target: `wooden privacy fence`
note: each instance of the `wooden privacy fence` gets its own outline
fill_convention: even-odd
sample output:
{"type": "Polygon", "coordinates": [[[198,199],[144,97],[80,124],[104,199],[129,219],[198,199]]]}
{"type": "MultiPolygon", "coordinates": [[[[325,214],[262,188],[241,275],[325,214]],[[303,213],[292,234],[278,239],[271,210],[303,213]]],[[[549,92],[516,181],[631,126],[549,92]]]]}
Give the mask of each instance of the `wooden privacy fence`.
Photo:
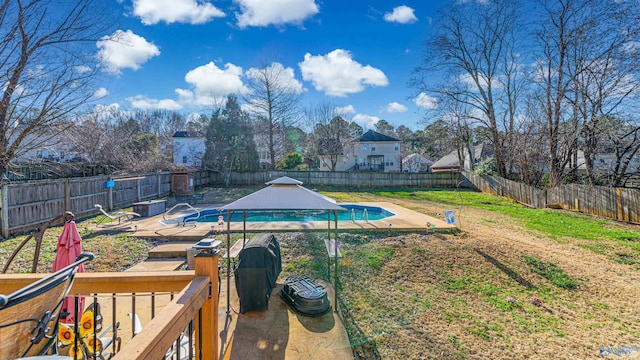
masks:
{"type": "MultiPolygon", "coordinates": [[[[171,173],[167,172],[157,173],[118,177],[101,176],[97,177],[61,179],[8,184],[2,185],[0,207],[2,236],[6,237],[12,234],[28,230],[61,214],[65,211],[71,211],[79,217],[96,213],[95,204],[100,204],[109,210],[131,206],[134,202],[153,199],[171,194],[171,173]],[[113,178],[114,183],[112,188],[106,188],[104,183],[113,178]]],[[[202,171],[195,174],[195,186],[207,184],[209,177],[207,171],[202,171]]]]}
{"type": "MultiPolygon", "coordinates": [[[[249,173],[231,173],[231,185],[263,185],[267,182],[283,176],[287,176],[302,181],[305,186],[328,186],[351,187],[412,187],[435,188],[453,188],[459,186],[461,179],[459,172],[417,173],[394,173],[372,172],[341,172],[319,171],[261,171],[249,173]]],[[[214,173],[211,180],[217,184],[224,184],[221,174],[214,173]]]]}
{"type": "Polygon", "coordinates": [[[640,223],[640,190],[632,188],[618,188],[570,184],[558,187],[547,191],[547,202],[549,206],[558,205],[565,209],[574,210],[585,213],[633,223],[640,223]]]}
{"type": "Polygon", "coordinates": [[[462,175],[480,191],[506,197],[536,208],[552,207],[578,211],[584,213],[634,223],[640,223],[640,190],[633,188],[620,188],[569,184],[547,190],[538,189],[524,184],[493,176],[481,176],[465,171],[462,175]]]}
{"type": "Polygon", "coordinates": [[[530,206],[537,208],[543,208],[547,207],[547,195],[546,191],[521,183],[495,176],[484,176],[476,175],[470,172],[464,171],[463,175],[474,187],[483,192],[500,196],[504,196],[530,206]]]}

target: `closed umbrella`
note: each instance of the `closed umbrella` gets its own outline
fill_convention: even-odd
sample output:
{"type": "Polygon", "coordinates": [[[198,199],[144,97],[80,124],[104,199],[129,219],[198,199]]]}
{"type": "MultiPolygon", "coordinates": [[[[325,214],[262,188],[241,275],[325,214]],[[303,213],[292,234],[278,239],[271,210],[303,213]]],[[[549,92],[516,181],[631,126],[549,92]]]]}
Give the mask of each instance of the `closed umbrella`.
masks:
{"type": "MultiPolygon", "coordinates": [[[[69,265],[74,262],[78,256],[82,253],[81,238],[76,225],[75,221],[67,221],[64,226],[63,230],[58,240],[56,251],[56,255],[52,270],[54,272],[69,265]]],[[[70,314],[66,317],[60,316],[60,321],[64,323],[74,323],[75,307],[75,300],[73,296],[67,296],[63,302],[61,312],[70,314]]],[[[79,297],[79,303],[78,314],[82,313],[84,306],[84,297],[79,297]]],[[[78,268],[77,272],[84,272],[84,267],[81,263],[78,268]]]]}

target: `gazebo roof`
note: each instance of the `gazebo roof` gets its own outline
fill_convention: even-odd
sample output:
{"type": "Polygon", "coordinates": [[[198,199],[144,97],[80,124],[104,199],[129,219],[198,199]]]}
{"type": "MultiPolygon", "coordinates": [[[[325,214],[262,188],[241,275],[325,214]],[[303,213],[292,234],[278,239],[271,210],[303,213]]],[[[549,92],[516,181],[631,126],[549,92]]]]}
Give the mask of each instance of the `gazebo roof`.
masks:
{"type": "Polygon", "coordinates": [[[268,186],[233,202],[221,208],[223,210],[347,210],[336,204],[335,200],[306,188],[302,186],[303,182],[287,177],[281,177],[266,183],[268,186]]]}

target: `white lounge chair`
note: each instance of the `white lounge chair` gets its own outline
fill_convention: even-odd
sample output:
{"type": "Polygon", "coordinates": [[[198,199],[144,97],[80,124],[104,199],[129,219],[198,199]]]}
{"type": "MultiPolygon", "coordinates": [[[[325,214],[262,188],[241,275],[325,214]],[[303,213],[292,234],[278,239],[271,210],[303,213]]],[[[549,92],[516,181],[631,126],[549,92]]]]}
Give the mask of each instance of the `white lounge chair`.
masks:
{"type": "MultiPolygon", "coordinates": [[[[139,214],[134,212],[122,211],[111,214],[107,213],[100,204],[95,204],[94,206],[107,218],[111,219],[112,220],[118,220],[118,224],[120,224],[122,219],[131,221],[134,217],[140,217],[140,215],[139,214]]],[[[103,218],[96,224],[100,224],[106,218],[103,218]]]]}

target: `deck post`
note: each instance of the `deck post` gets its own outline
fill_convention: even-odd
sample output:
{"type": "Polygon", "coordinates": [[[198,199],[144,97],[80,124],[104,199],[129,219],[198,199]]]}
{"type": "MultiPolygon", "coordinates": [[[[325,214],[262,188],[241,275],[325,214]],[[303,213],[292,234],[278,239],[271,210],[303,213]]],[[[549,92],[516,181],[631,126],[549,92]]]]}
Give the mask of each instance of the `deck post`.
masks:
{"type": "Polygon", "coordinates": [[[205,249],[199,251],[195,256],[195,276],[208,276],[210,280],[210,296],[202,306],[201,317],[196,317],[196,331],[201,330],[201,336],[196,334],[196,358],[210,360],[218,360],[218,299],[219,295],[218,290],[218,251],[214,249],[205,249]]]}

